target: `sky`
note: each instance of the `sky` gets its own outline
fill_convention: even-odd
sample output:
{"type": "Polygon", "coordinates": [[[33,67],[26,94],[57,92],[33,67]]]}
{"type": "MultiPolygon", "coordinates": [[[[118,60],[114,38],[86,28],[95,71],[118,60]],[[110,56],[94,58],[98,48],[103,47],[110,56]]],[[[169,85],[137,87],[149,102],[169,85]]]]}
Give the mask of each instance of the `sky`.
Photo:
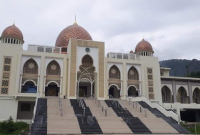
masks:
{"type": "Polygon", "coordinates": [[[54,46],[58,35],[66,27],[73,24],[75,16],[76,14],[77,23],[88,31],[92,37],[94,41],[100,41],[105,42],[105,55],[109,52],[116,52],[129,53],[132,49],[134,52],[136,46],[143,38],[151,44],[154,50],[154,55],[160,59],[158,60],[179,59],[200,59],[200,0],[0,0],[0,34],[7,27],[13,24],[14,20],[16,26],[22,31],[25,43],[22,48],[27,49],[28,44],[32,44],[54,46]]]}

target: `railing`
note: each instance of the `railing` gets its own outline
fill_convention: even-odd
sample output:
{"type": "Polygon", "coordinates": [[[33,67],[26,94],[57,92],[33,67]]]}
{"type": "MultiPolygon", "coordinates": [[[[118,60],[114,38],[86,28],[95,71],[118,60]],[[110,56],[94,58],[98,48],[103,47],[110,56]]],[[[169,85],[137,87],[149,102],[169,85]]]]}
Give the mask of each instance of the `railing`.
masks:
{"type": "Polygon", "coordinates": [[[40,94],[41,93],[37,92],[37,95],[35,104],[33,114],[32,123],[34,123],[36,112],[38,101],[38,97],[39,99],[40,94]]]}
{"type": "Polygon", "coordinates": [[[63,110],[62,99],[60,97],[60,92],[58,95],[58,99],[59,105],[61,116],[63,115],[63,110]]]}
{"type": "Polygon", "coordinates": [[[104,102],[100,100],[99,102],[98,100],[98,107],[100,103],[101,109],[102,107],[102,112],[105,111],[105,117],[107,117],[107,109],[103,103],[104,102]]]}
{"type": "Polygon", "coordinates": [[[29,44],[28,47],[28,51],[37,52],[41,52],[52,53],[56,53],[61,54],[62,52],[61,51],[61,47],[46,46],[38,45],[33,45],[29,44]]]}
{"type": "Polygon", "coordinates": [[[136,54],[130,53],[118,53],[110,52],[107,54],[107,58],[121,59],[126,59],[129,60],[127,59],[131,60],[129,59],[134,60],[136,59],[136,54]]]}
{"type": "Polygon", "coordinates": [[[111,95],[109,95],[109,98],[115,98],[111,95]]]}
{"type": "MultiPolygon", "coordinates": [[[[133,108],[138,108],[138,104],[139,106],[139,110],[141,114],[144,110],[144,114],[146,118],[147,116],[147,109],[143,108],[137,101],[132,101],[133,105],[133,108]]],[[[131,105],[131,101],[132,97],[128,97],[126,94],[126,98],[128,99],[129,103],[129,105],[131,105]]]]}
{"type": "Polygon", "coordinates": [[[79,107],[82,107],[83,111],[83,116],[85,116],[85,110],[86,108],[85,107],[82,99],[78,99],[77,101],[79,105],[79,107]]]}
{"type": "Polygon", "coordinates": [[[119,105],[121,105],[121,106],[123,110],[127,111],[127,109],[121,101],[118,101],[119,105]]]}

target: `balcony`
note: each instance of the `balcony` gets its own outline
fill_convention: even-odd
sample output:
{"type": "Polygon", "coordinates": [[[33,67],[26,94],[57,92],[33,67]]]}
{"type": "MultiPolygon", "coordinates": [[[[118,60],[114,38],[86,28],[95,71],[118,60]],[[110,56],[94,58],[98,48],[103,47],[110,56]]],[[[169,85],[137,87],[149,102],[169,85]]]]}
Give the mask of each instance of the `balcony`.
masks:
{"type": "Polygon", "coordinates": [[[30,45],[29,43],[28,47],[28,51],[37,52],[53,53],[62,54],[61,47],[56,47],[48,46],[34,45],[30,45]]]}
{"type": "Polygon", "coordinates": [[[136,54],[130,53],[116,53],[110,52],[107,54],[107,58],[121,59],[134,60],[136,59],[136,54]]]}

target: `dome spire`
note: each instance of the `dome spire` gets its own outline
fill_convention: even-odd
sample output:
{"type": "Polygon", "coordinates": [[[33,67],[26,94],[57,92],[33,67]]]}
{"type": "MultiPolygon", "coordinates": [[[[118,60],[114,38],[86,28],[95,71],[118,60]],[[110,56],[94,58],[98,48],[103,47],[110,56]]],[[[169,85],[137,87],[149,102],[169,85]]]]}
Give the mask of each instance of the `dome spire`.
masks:
{"type": "Polygon", "coordinates": [[[75,20],[74,25],[77,25],[76,16],[75,14],[75,20]]]}
{"type": "Polygon", "coordinates": [[[14,27],[15,25],[15,19],[13,25],[14,27]]]}

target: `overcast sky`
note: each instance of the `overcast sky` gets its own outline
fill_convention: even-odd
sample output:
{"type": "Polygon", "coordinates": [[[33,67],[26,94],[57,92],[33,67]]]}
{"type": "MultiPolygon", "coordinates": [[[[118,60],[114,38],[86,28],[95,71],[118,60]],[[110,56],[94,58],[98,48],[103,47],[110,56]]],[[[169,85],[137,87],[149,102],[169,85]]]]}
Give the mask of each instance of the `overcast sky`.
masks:
{"type": "Polygon", "coordinates": [[[159,57],[159,60],[176,59],[191,59],[195,58],[200,60],[200,0],[33,0],[0,0],[0,33],[8,26],[12,25],[15,19],[15,24],[22,32],[25,40],[24,49],[26,49],[28,44],[34,44],[54,46],[57,37],[64,28],[74,23],[74,16],[77,15],[77,23],[88,31],[95,41],[101,41],[105,42],[106,52],[124,52],[126,53],[132,50],[134,51],[137,44],[143,38],[151,43],[155,52],[154,55],[159,57]]]}

